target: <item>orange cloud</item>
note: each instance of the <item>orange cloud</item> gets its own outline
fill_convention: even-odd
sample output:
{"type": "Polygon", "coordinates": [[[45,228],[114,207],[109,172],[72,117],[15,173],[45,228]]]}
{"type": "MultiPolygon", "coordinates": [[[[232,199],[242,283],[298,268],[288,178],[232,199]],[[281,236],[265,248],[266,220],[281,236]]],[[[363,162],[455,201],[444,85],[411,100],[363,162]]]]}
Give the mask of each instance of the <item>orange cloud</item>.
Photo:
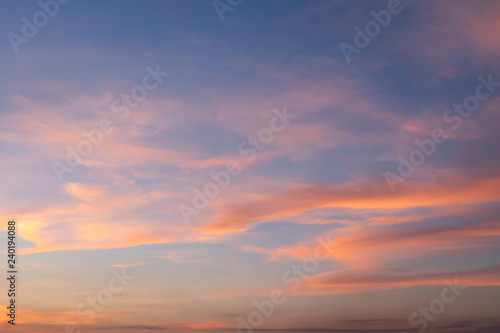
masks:
{"type": "Polygon", "coordinates": [[[169,326],[169,328],[182,328],[194,330],[202,330],[209,329],[226,327],[228,326],[226,323],[218,321],[207,321],[205,322],[189,324],[185,324],[175,325],[169,326]]]}
{"type": "Polygon", "coordinates": [[[420,285],[442,285],[445,280],[453,281],[456,276],[460,285],[467,286],[500,286],[500,280],[499,276],[500,270],[500,266],[468,271],[429,273],[420,273],[420,274],[401,272],[375,271],[346,271],[322,274],[308,279],[304,281],[304,285],[308,287],[321,288],[322,292],[328,291],[335,293],[351,292],[371,288],[398,288],[410,287],[420,285]]]}
{"type": "Polygon", "coordinates": [[[146,262],[135,262],[133,263],[122,264],[118,264],[110,265],[113,267],[131,267],[138,266],[146,264],[146,262]]]}
{"type": "Polygon", "coordinates": [[[267,256],[266,262],[273,261],[278,261],[284,258],[301,260],[312,256],[314,249],[311,250],[311,248],[300,243],[297,247],[286,247],[282,248],[272,249],[250,246],[244,246],[241,248],[245,251],[258,253],[263,254],[267,256]]]}
{"type": "Polygon", "coordinates": [[[200,230],[209,233],[224,233],[245,230],[249,228],[251,223],[282,218],[313,209],[328,207],[346,207],[358,209],[376,208],[381,209],[396,209],[418,207],[431,207],[492,202],[500,200],[500,178],[477,180],[478,181],[455,179],[441,180],[440,184],[430,183],[418,183],[407,180],[395,194],[390,192],[385,182],[381,181],[347,183],[338,185],[302,186],[295,186],[285,192],[263,195],[259,198],[241,203],[231,203],[211,219],[208,225],[200,230]]]}

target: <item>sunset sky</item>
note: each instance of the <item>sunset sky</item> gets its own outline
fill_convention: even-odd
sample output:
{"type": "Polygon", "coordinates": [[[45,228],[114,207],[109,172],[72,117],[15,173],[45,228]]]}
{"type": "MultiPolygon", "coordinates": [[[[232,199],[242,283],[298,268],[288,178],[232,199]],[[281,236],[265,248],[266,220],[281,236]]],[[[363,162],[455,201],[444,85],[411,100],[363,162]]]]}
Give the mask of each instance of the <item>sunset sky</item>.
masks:
{"type": "Polygon", "coordinates": [[[0,282],[1,330],[26,333],[208,332],[463,333],[500,333],[500,1],[390,0],[378,1],[280,0],[31,0],[19,1],[3,0],[0,13],[0,162],[1,270],[7,274],[7,220],[17,220],[19,271],[16,326],[7,324],[7,281],[0,282]]]}

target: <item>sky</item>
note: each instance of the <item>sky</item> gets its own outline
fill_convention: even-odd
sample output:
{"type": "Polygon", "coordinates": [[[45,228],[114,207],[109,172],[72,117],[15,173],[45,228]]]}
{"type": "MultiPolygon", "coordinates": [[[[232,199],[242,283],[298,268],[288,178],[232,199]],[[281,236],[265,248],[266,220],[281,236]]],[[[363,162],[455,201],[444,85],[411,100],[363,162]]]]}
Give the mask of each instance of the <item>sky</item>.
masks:
{"type": "MultiPolygon", "coordinates": [[[[29,0],[21,1],[3,0],[0,12],[0,162],[1,269],[7,277],[7,221],[16,221],[17,271],[15,327],[3,313],[0,330],[23,333],[212,332],[491,333],[500,331],[500,156],[499,152],[500,100],[500,1],[426,0],[353,1],[307,0],[29,0]]],[[[7,314],[9,281],[3,278],[0,304],[7,314]]]]}

